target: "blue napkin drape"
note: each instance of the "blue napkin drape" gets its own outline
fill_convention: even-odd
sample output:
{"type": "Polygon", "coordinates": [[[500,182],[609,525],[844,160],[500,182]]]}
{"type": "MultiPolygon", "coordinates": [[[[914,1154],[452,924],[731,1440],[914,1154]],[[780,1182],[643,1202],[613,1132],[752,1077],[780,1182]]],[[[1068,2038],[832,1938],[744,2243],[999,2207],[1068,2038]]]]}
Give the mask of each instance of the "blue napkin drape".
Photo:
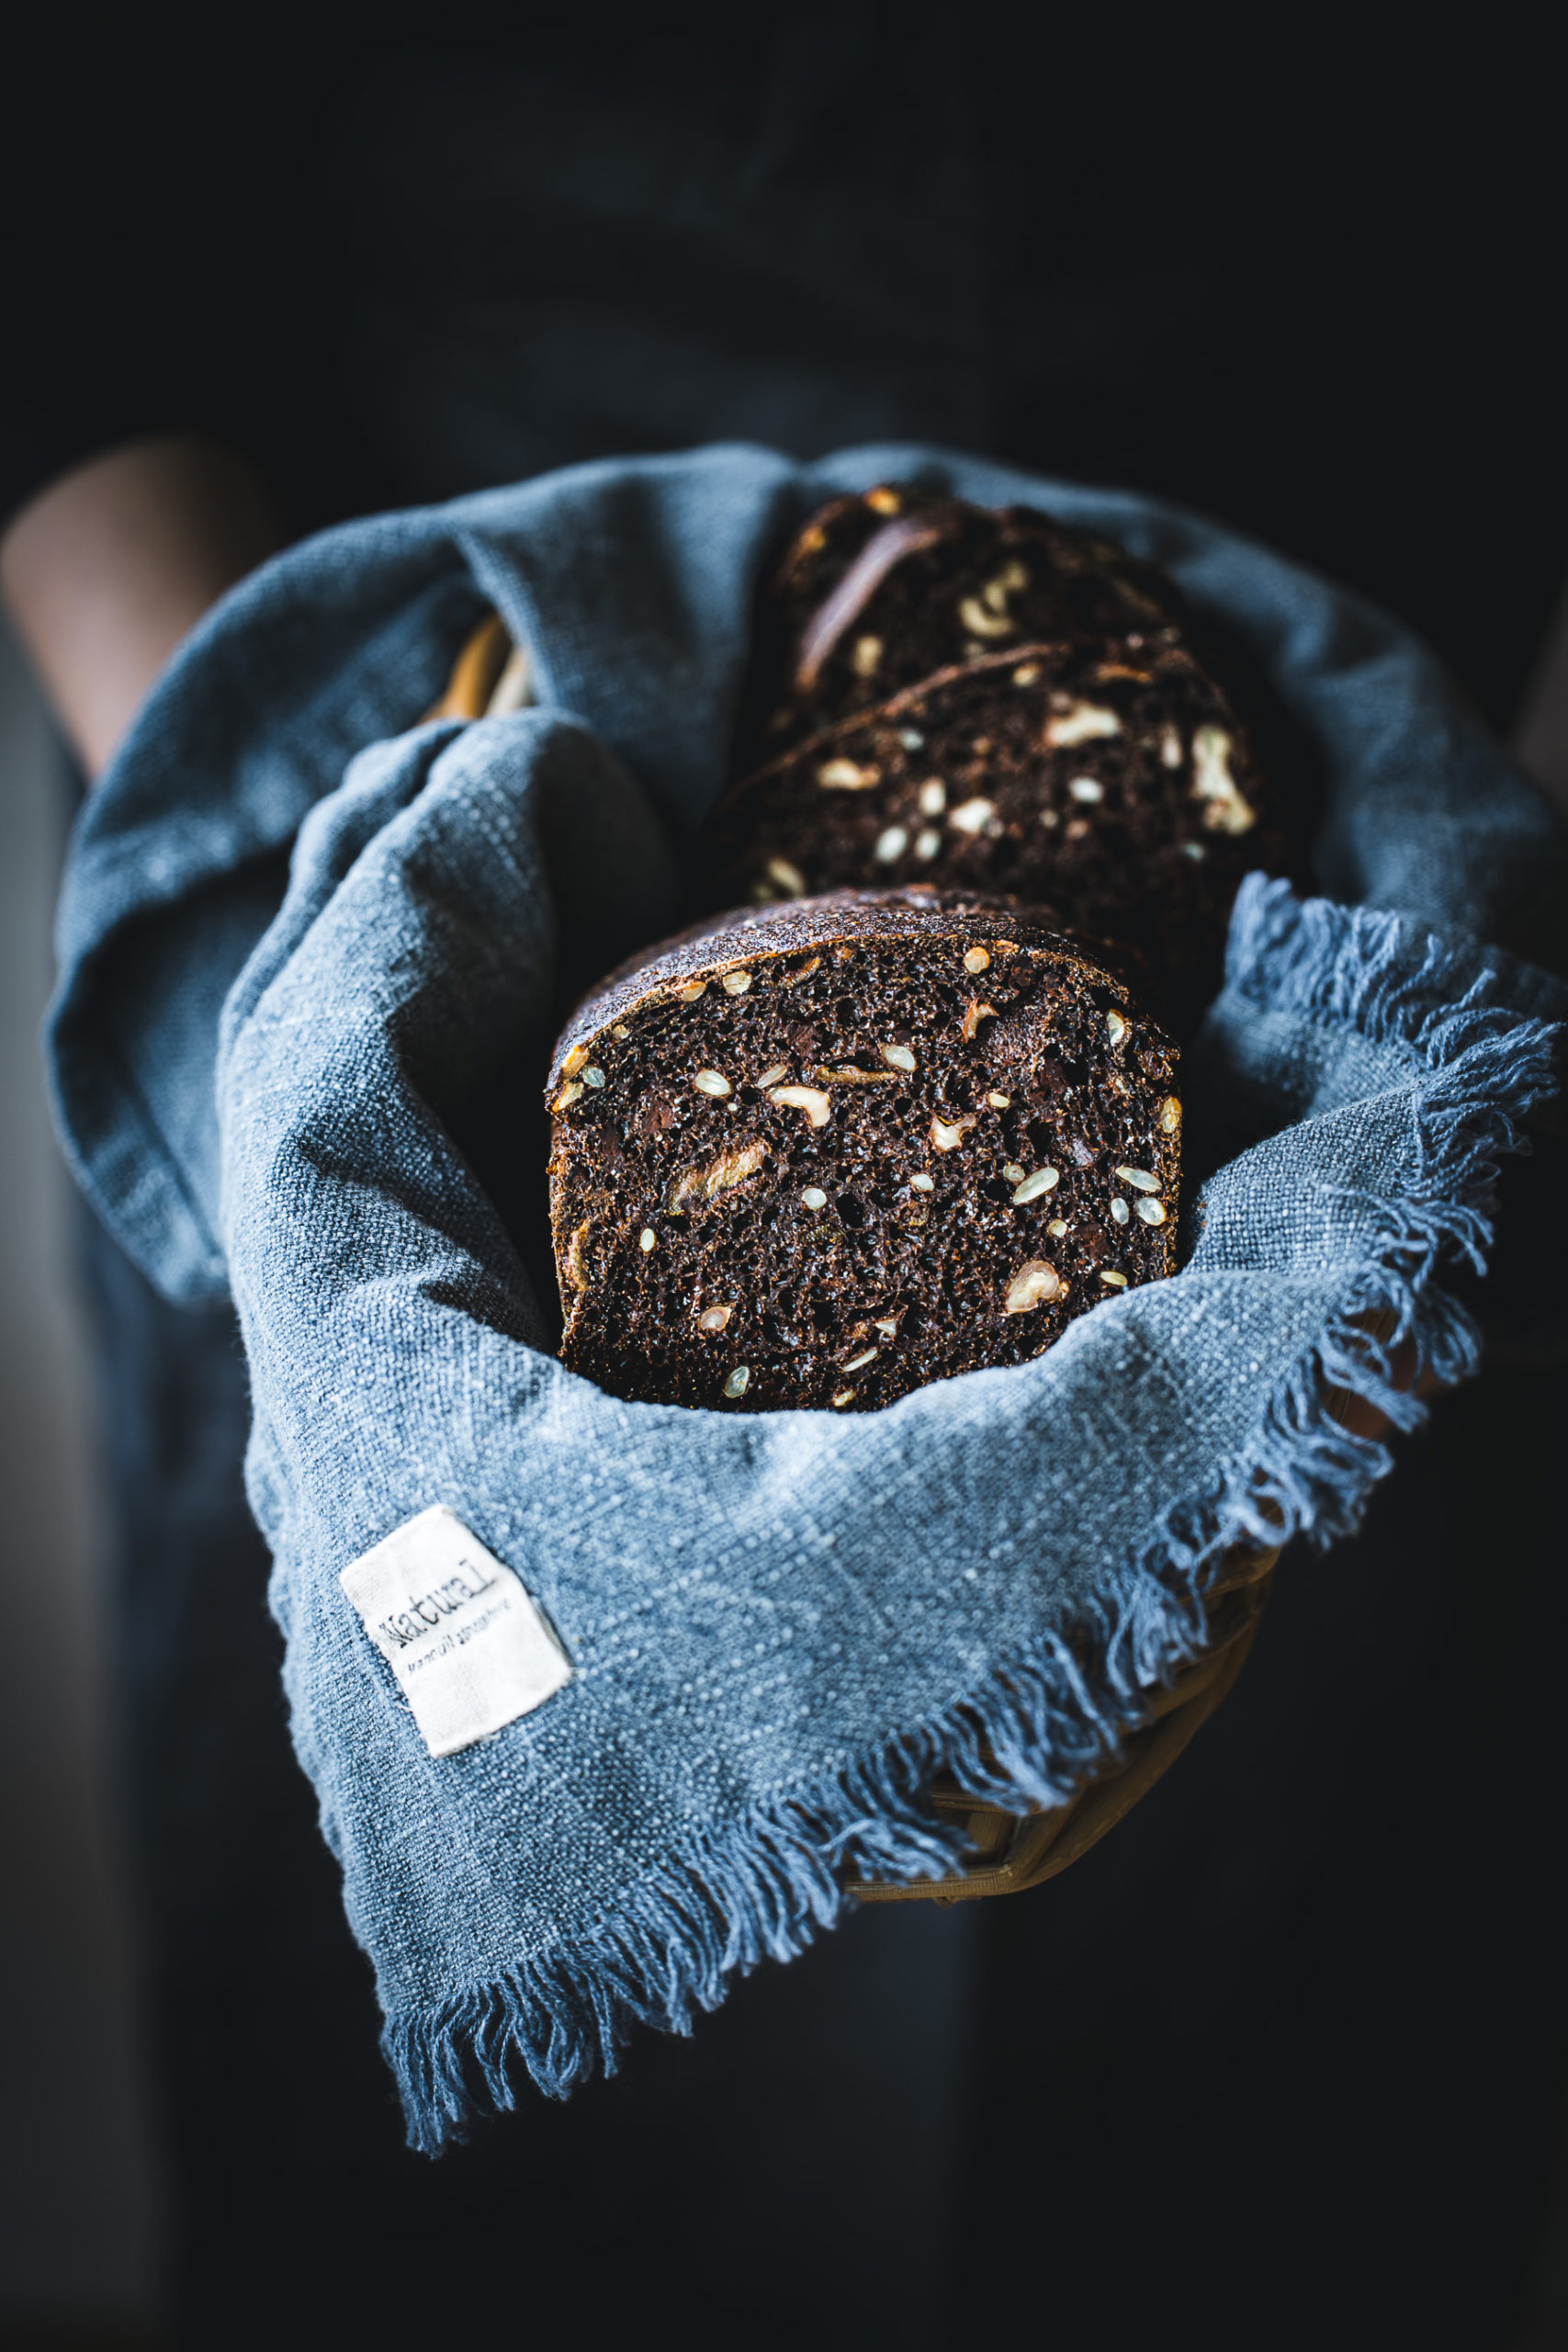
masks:
{"type": "Polygon", "coordinates": [[[1472,1368],[1475,1329],[1435,1277],[1445,1255],[1483,1262],[1495,1165],[1554,1083],[1548,1028],[1568,1000],[1562,984],[1483,944],[1562,849],[1557,822],[1417,644],[1378,611],[1217,528],[1147,500],[1051,483],[924,450],[872,448],[801,468],[761,449],[588,466],[441,508],[350,526],[280,558],[228,598],[177,658],[77,829],[62,899],[51,1061],[62,1133],[84,1186],[130,1251],[173,1298],[234,1297],[254,1396],[248,1490],[270,1547],[295,1738],[378,1980],[412,2137],[432,2149],[527,2078],[560,2093],[613,2053],[633,2018],[679,2028],[765,1952],[788,1957],[838,1914],[842,1872],[908,1877],[953,1863],[918,1798],[938,1765],[1017,1805],[1059,1800],[1126,1727],[1139,1684],[1173,1671],[1202,1644],[1204,1580],[1230,1543],[1345,1530],[1390,1457],[1333,1419],[1328,1388],[1375,1395],[1403,1424],[1419,1411],[1387,1379],[1403,1338],[1447,1380],[1472,1368]],[[1105,1303],[1034,1363],[935,1385],[874,1415],[723,1415],[620,1403],[556,1362],[519,1251],[453,1136],[446,1106],[503,1069],[544,1068],[559,970],[599,970],[670,922],[680,854],[721,784],[758,567],[787,526],[834,489],[922,478],[988,503],[1028,498],[1169,567],[1193,605],[1247,644],[1323,770],[1318,899],[1253,876],[1236,905],[1224,987],[1192,1057],[1187,1143],[1203,1183],[1177,1279],[1105,1303]],[[348,1564],[437,1504],[518,1576],[568,1654],[572,1678],[535,1710],[460,1752],[434,1758],[338,1579],[348,1564]],[[539,707],[468,727],[421,723],[467,630],[491,602],[534,656],[539,707]]]}

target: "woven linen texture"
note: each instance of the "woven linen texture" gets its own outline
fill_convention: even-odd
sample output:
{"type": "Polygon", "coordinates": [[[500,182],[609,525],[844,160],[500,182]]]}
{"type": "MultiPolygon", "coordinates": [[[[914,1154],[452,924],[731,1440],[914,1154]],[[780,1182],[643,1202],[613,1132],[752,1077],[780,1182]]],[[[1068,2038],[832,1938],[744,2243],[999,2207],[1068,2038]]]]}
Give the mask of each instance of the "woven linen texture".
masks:
{"type": "Polygon", "coordinates": [[[918,1801],[938,1764],[1019,1805],[1058,1801],[1117,1744],[1146,1684],[1202,1645],[1204,1580],[1232,1541],[1341,1532],[1390,1459],[1325,1411],[1332,1385],[1418,1411],[1387,1386],[1390,1351],[1405,1337],[1448,1379],[1473,1364],[1475,1330],[1434,1276],[1445,1256],[1483,1261],[1495,1167],[1549,1091],[1561,985],[1484,944],[1562,850],[1554,820],[1417,645],[1374,608],[1170,508],[911,449],[856,450],[806,469],[753,447],[575,469],[449,506],[351,526],[284,556],[227,598],[173,664],[76,832],[63,899],[51,1059],[62,1132],[84,1186],[127,1248],[173,1298],[234,1297],[254,1385],[248,1491],[270,1547],[295,1738],[377,1977],[412,2137],[432,2150],[528,2081],[559,2094],[614,2054],[633,2019],[680,2029],[763,1954],[788,1957],[838,1915],[841,1874],[907,1877],[953,1866],[953,1849],[918,1801]],[[896,477],[1044,505],[1169,567],[1196,611],[1245,644],[1303,751],[1322,898],[1253,877],[1236,906],[1225,986],[1190,1059],[1188,1159],[1201,1176],[1178,1279],[1107,1302],[1034,1363],[933,1385],[875,1415],[725,1415],[620,1403],[559,1366],[523,1256],[453,1133],[452,1106],[491,1085],[538,1081],[562,994],[669,925],[680,854],[721,785],[759,564],[790,525],[831,492],[896,477]],[[518,1575],[570,1656],[573,1679],[536,1711],[460,1754],[434,1758],[338,1584],[339,1571],[407,1519],[441,1503],[518,1575]],[[539,707],[468,727],[421,724],[467,631],[492,603],[535,657],[539,707]]]}

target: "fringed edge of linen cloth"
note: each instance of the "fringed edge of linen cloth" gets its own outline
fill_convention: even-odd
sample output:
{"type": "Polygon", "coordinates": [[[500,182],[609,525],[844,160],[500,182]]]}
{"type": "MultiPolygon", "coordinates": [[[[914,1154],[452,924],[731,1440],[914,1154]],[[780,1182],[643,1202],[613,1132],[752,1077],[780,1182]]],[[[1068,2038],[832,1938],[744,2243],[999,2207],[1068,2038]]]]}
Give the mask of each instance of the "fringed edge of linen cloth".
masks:
{"type": "Polygon", "coordinates": [[[1465,988],[1463,964],[1434,938],[1413,962],[1410,926],[1396,916],[1295,899],[1287,886],[1251,876],[1236,903],[1228,959],[1230,983],[1275,1008],[1353,1024],[1371,1040],[1403,1046],[1420,1073],[1413,1107],[1421,1160],[1420,1189],[1393,1203],[1376,1256],[1348,1272],[1343,1307],[1269,1396],[1249,1443],[1204,1492],[1172,1503],[1153,1539],[1073,1628],[1089,1645],[1050,1631],[949,1709],[847,1765],[807,1797],[777,1801],[676,1852],[627,1891],[615,1917],[431,2007],[387,2018],[381,2047],[397,2078],[413,2147],[436,2154],[485,2109],[512,2109],[525,2081],[559,2098],[615,2061],[634,2023],[690,2033],[694,2011],[716,2008],[733,1974],[798,1955],[846,1906],[840,1875],[900,1882],[952,1871],[963,1859],[964,1837],[923,1810],[921,1793],[938,1770],[1018,1810],[1064,1804],[1135,1725],[1150,1685],[1171,1677],[1205,1645],[1204,1589],[1223,1555],[1238,1543],[1272,1547],[1303,1532],[1322,1545],[1351,1530],[1392,1458],[1384,1443],[1349,1433],[1336,1418],[1331,1392],[1349,1392],[1377,1406],[1397,1429],[1416,1426],[1427,1408],[1393,1382],[1393,1351],[1414,1340],[1420,1366],[1449,1385],[1474,1372],[1480,1347],[1471,1317],[1430,1280],[1440,1255],[1454,1251],[1483,1270],[1497,1158],[1520,1147],[1521,1118],[1551,1087],[1552,1029],[1498,1007],[1486,977],[1465,988]]]}

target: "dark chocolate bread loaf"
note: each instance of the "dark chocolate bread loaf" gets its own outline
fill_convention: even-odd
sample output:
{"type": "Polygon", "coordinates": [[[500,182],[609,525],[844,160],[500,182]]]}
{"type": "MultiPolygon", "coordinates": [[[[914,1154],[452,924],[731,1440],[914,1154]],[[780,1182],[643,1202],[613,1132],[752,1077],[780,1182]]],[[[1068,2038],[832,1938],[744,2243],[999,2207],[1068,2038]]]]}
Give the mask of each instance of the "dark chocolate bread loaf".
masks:
{"type": "Polygon", "coordinates": [[[912,890],[832,896],[750,913],[660,950],[590,997],[558,1042],[552,1072],[551,1215],[570,1367],[621,1396],[709,1407],[874,1408],[932,1379],[1033,1357],[1101,1299],[1173,1271],[1180,1121],[1174,1048],[1110,974],[1023,911],[912,890]]]}
{"type": "Polygon", "coordinates": [[[1201,1001],[1218,978],[1230,906],[1244,872],[1284,858],[1243,732],[1224,695],[1182,646],[1122,639],[1028,646],[940,673],[877,708],[815,738],[731,786],[713,812],[708,835],[715,899],[771,899],[909,879],[1048,902],[1071,928],[1123,939],[1146,955],[1177,1001],[1201,1001]]]}
{"type": "Polygon", "coordinates": [[[832,502],[807,524],[787,550],[759,611],[752,695],[738,745],[737,766],[758,764],[806,737],[889,697],[937,671],[1032,641],[1144,633],[1164,642],[1174,639],[1173,590],[1157,573],[1103,541],[1023,506],[993,511],[909,487],[887,485],[832,502]]]}

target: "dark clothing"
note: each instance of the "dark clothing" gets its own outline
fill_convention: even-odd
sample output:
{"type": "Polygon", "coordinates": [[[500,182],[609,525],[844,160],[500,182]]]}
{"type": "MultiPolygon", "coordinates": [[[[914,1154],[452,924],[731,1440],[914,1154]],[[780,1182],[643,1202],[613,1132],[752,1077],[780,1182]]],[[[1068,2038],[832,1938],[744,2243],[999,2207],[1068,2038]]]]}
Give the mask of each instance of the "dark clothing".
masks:
{"type": "MultiPolygon", "coordinates": [[[[1140,2345],[1201,2300],[1212,2345],[1505,2341],[1546,2182],[1564,2063],[1560,1950],[1543,1832],[1564,1792],[1551,1725],[1564,1602],[1551,1567],[1562,1374],[1502,1372],[1440,1405],[1353,1545],[1287,1562],[1247,1673],[1187,1759],[1103,1847],[1046,1890],[1007,1905],[868,1912],[792,1970],[766,1969],[687,2043],[639,2037],[619,2078],[557,2109],[536,2100],[434,2167],[405,2153],[370,1990],[288,1739],[261,1546],[240,1493],[245,1375],[231,1320],[164,1306],[97,1235],[90,1242],[122,1533],[118,1603],[130,1795],[179,2230],[181,2342],[410,2342],[499,2324],[615,2343],[655,2324],[693,2342],[955,2344],[1016,2322],[1069,2344],[1140,2345]]],[[[1496,182],[1481,62],[1461,155],[1418,107],[1296,137],[1260,104],[1221,105],[1207,60],[1060,35],[1050,57],[958,37],[936,14],[864,10],[761,19],[725,40],[536,27],[507,42],[354,53],[325,40],[308,80],[271,57],[198,108],[107,56],[50,226],[34,240],[36,350],[6,396],[7,495],[127,432],[197,424],[250,450],[304,526],[619,448],[751,435],[807,454],[861,436],[919,434],[1202,503],[1400,606],[1504,721],[1557,590],[1566,528],[1524,164],[1496,182]],[[1476,558],[1489,511],[1521,511],[1531,484],[1540,531],[1476,558]]]]}
{"type": "Polygon", "coordinates": [[[1501,28],[1417,56],[1303,33],[1285,58],[1262,56],[1186,16],[1111,29],[1089,15],[859,4],[826,9],[540,11],[409,38],[383,15],[375,42],[319,11],[304,42],[276,28],[246,45],[243,69],[158,55],[139,19],[98,27],[89,46],[67,16],[29,27],[32,70],[0,148],[10,336],[0,396],[0,512],[57,467],[133,432],[202,427],[252,453],[300,528],[589,456],[744,435],[808,456],[870,435],[903,434],[985,449],[1038,470],[1171,494],[1384,600],[1430,639],[1499,728],[1509,723],[1564,572],[1568,502],[1556,351],[1562,208],[1554,75],[1501,28]]]}

